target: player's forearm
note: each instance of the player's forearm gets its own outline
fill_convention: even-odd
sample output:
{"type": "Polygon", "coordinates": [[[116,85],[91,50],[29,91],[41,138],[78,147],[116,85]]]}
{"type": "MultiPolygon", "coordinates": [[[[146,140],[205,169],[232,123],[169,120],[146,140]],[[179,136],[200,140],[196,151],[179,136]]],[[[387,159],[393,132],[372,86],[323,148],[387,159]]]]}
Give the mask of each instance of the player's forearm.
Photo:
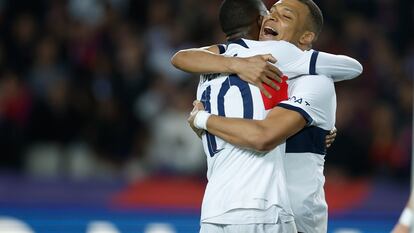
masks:
{"type": "MultiPolygon", "coordinates": [[[[269,134],[269,128],[264,125],[263,121],[253,120],[249,120],[238,118],[229,118],[213,115],[211,115],[207,122],[207,128],[210,133],[221,138],[226,141],[230,143],[241,147],[248,148],[258,151],[268,151],[274,148],[283,142],[285,138],[279,137],[279,138],[274,136],[274,131],[272,135],[269,134]]],[[[277,131],[274,127],[270,130],[277,131]]]]}
{"type": "Polygon", "coordinates": [[[327,53],[320,52],[317,59],[316,68],[316,73],[331,76],[335,82],[339,81],[348,80],[358,77],[362,73],[363,69],[362,65],[356,60],[350,57],[342,55],[335,55],[327,53]]]}
{"type": "Polygon", "coordinates": [[[226,57],[222,55],[215,54],[209,51],[202,49],[189,49],[185,50],[182,50],[178,52],[173,56],[171,61],[174,66],[179,69],[186,72],[193,73],[200,73],[198,74],[207,73],[234,73],[234,64],[231,57],[226,57]]]}
{"type": "Polygon", "coordinates": [[[237,118],[229,118],[210,114],[204,110],[201,102],[197,101],[194,104],[194,108],[188,120],[191,126],[196,128],[206,130],[210,133],[221,138],[229,143],[243,147],[253,149],[259,151],[269,151],[286,141],[286,139],[297,133],[307,125],[309,117],[304,117],[302,111],[297,111],[282,107],[276,107],[271,110],[263,120],[256,120],[237,118]]]}

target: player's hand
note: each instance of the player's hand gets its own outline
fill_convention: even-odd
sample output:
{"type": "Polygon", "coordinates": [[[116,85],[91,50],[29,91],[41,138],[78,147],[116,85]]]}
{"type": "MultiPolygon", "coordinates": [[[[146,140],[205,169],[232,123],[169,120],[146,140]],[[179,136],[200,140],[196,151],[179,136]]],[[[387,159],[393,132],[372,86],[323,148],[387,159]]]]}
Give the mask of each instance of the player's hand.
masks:
{"type": "Polygon", "coordinates": [[[277,61],[272,55],[269,54],[265,55],[258,55],[250,57],[245,58],[241,58],[235,57],[231,59],[234,59],[232,70],[243,80],[253,85],[257,86],[266,97],[271,98],[270,93],[264,88],[263,83],[268,85],[275,90],[279,90],[280,88],[274,81],[281,83],[283,74],[278,68],[273,65],[277,61]]]}
{"type": "Polygon", "coordinates": [[[391,232],[392,233],[409,233],[409,227],[403,225],[399,223],[398,223],[391,232]]]}
{"type": "Polygon", "coordinates": [[[326,143],[326,148],[329,148],[333,143],[334,142],[337,135],[337,129],[334,127],[326,137],[325,140],[326,138],[325,145],[326,143]]]}
{"type": "Polygon", "coordinates": [[[204,134],[205,131],[203,129],[199,129],[194,126],[194,121],[195,117],[198,112],[199,111],[204,110],[204,106],[203,105],[200,101],[196,100],[193,103],[193,105],[194,107],[187,120],[189,124],[192,129],[200,139],[203,133],[204,134]]]}

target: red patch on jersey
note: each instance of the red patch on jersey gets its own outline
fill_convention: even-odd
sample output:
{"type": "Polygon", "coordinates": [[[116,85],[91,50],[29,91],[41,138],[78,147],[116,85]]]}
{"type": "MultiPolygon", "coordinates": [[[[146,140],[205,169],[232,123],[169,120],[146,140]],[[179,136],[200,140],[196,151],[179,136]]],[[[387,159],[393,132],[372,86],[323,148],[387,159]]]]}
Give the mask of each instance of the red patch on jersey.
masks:
{"type": "Polygon", "coordinates": [[[288,98],[288,85],[286,81],[288,78],[287,76],[283,76],[282,79],[282,83],[277,83],[276,81],[272,81],[280,87],[280,91],[277,91],[268,85],[264,83],[263,84],[264,88],[271,94],[272,98],[270,98],[266,97],[263,93],[261,93],[265,109],[266,110],[272,109],[273,108],[282,101],[287,100],[288,98]]]}

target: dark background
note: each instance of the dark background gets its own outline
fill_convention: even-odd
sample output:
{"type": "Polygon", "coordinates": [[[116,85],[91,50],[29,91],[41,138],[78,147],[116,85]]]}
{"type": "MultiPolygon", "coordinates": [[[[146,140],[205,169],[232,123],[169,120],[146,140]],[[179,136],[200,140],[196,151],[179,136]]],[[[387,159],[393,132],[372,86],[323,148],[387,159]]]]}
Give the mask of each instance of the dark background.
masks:
{"type": "MultiPolygon", "coordinates": [[[[66,176],[76,172],[75,160],[85,160],[92,176],[128,177],[163,173],[204,175],[203,155],[200,147],[193,144],[197,141],[186,128],[185,119],[190,109],[198,79],[175,70],[169,63],[170,58],[178,49],[203,46],[225,41],[216,20],[220,1],[175,0],[135,1],[124,0],[100,1],[64,0],[50,1],[2,1],[0,7],[0,149],[2,170],[20,173],[50,173],[42,175],[66,176]],[[125,174],[126,167],[135,165],[130,174],[125,174]]],[[[410,168],[412,108],[412,84],[414,68],[413,5],[411,1],[371,0],[349,0],[345,1],[317,1],[324,13],[325,27],[315,49],[355,57],[364,65],[364,73],[358,79],[337,84],[338,104],[337,118],[338,138],[328,155],[326,169],[329,174],[338,172],[353,176],[387,176],[400,180],[408,179],[410,168]]]]}

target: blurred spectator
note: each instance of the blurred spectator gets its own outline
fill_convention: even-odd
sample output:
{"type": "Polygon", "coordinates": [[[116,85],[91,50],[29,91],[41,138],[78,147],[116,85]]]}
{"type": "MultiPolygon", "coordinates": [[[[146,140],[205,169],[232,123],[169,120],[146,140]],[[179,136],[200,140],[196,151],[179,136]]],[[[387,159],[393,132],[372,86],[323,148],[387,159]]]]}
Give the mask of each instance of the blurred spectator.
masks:
{"type": "Polygon", "coordinates": [[[182,120],[187,118],[192,106],[187,104],[193,101],[194,97],[193,92],[195,85],[181,87],[171,91],[168,96],[169,100],[163,111],[156,115],[150,122],[152,131],[153,139],[150,149],[150,163],[154,169],[164,172],[179,172],[183,174],[196,174],[205,170],[203,166],[205,160],[203,156],[202,147],[200,140],[188,126],[187,122],[182,120]]]}
{"type": "Polygon", "coordinates": [[[18,75],[12,71],[6,71],[1,75],[0,84],[0,145],[2,157],[0,164],[3,169],[18,168],[22,169],[22,158],[27,140],[26,134],[28,130],[28,122],[30,118],[30,111],[32,104],[29,91],[24,82],[20,80],[18,75]]]}

